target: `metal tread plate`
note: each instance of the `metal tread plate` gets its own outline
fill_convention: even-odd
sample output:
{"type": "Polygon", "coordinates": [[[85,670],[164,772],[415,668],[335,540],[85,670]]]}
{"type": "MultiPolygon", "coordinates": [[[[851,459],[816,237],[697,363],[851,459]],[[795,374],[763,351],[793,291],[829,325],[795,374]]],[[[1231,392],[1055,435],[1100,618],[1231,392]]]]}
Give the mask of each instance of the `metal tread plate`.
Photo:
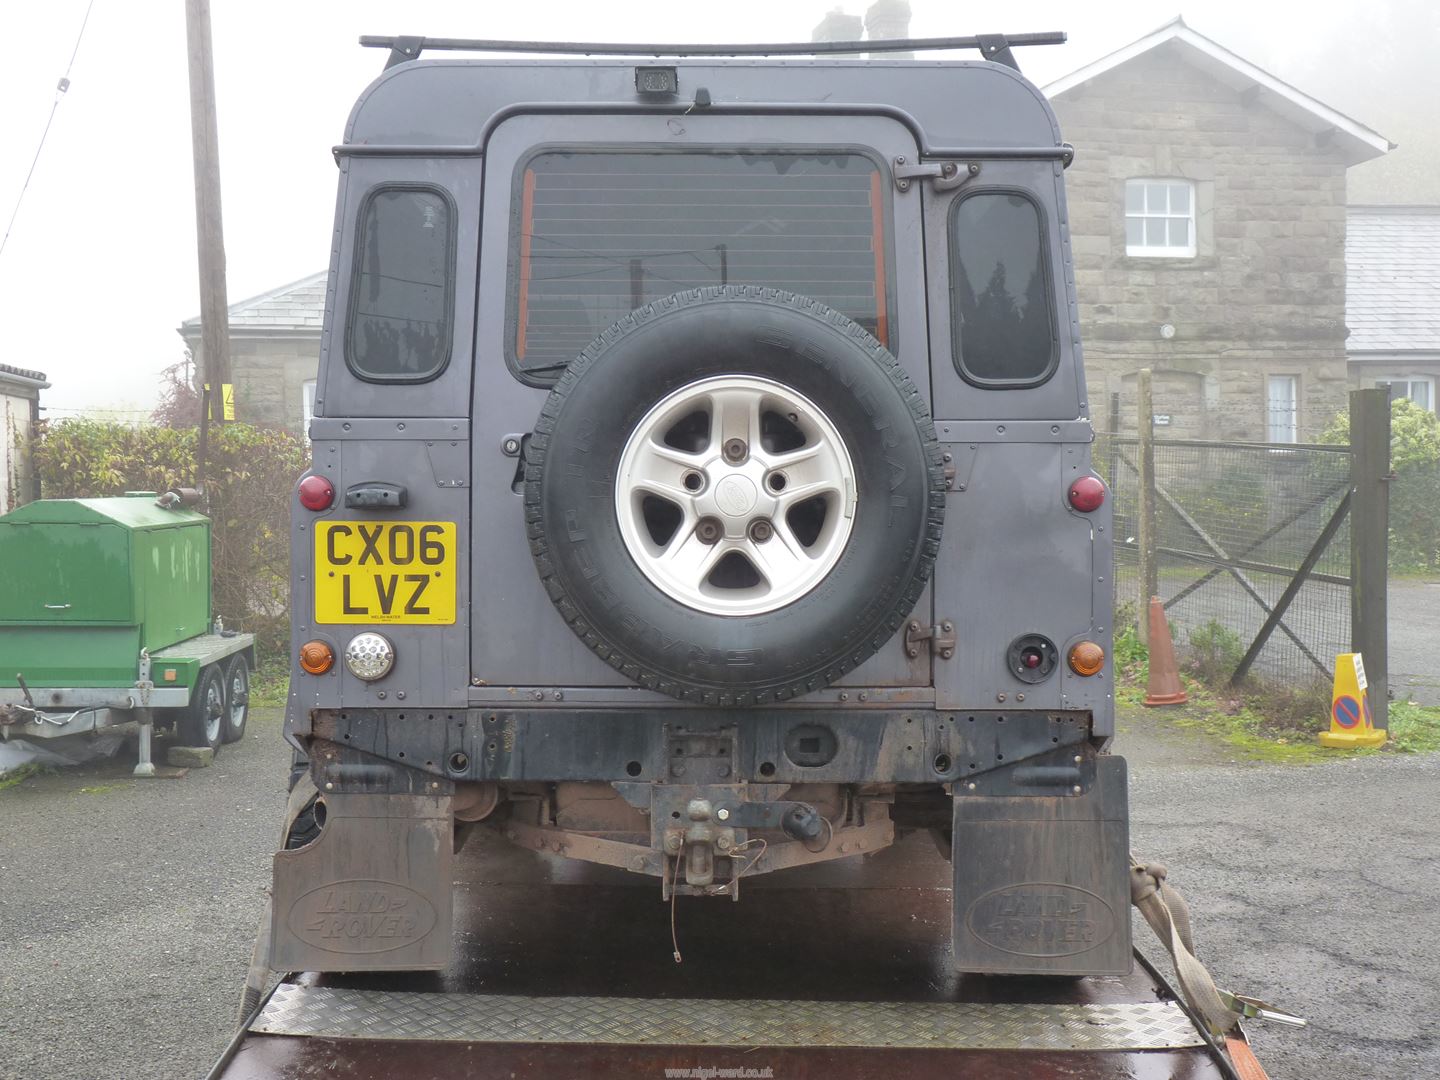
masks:
{"type": "Polygon", "coordinates": [[[387,1040],[692,1046],[875,1047],[1046,1051],[1131,1051],[1181,1049],[1203,1045],[1203,1040],[1175,1002],[1088,1004],[1038,1004],[955,1002],[855,1002],[516,996],[455,993],[387,992],[284,984],[278,987],[249,1030],[261,1034],[387,1040]]]}

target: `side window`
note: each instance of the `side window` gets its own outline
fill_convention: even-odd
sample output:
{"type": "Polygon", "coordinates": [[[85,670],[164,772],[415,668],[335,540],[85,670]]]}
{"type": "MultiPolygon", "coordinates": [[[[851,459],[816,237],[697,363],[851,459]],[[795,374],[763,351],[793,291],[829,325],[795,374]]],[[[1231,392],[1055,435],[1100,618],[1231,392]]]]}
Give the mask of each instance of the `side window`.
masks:
{"type": "Polygon", "coordinates": [[[645,304],[682,290],[724,284],[769,286],[809,296],[845,314],[893,350],[887,186],[875,161],[860,152],[751,152],[719,149],[708,151],[547,151],[531,157],[517,173],[512,228],[511,361],[518,373],[539,379],[560,370],[606,327],[645,304]]]}
{"type": "Polygon", "coordinates": [[[1048,263],[1038,207],[1026,196],[1008,192],[980,192],[958,200],[953,206],[950,225],[951,299],[956,366],[963,377],[979,386],[1010,387],[1043,383],[1053,372],[1058,354],[1048,263]]]}
{"type": "Polygon", "coordinates": [[[354,260],[356,269],[352,285],[345,349],[348,365],[362,379],[380,382],[423,382],[436,376],[448,363],[451,347],[454,250],[453,215],[448,197],[436,189],[413,187],[384,187],[370,194],[361,210],[354,260]]]}

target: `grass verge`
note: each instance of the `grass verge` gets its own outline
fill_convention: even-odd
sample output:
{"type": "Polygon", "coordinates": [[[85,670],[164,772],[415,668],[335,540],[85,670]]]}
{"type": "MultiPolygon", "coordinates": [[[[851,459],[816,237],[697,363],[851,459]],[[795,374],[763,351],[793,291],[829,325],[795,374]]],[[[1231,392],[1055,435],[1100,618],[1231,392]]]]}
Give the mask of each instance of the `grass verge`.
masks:
{"type": "Polygon", "coordinates": [[[22,764],[13,770],[0,777],[0,791],[17,786],[31,776],[42,774],[48,771],[48,767],[37,762],[31,761],[22,764]]]}
{"type": "MultiPolygon", "coordinates": [[[[1239,688],[1229,686],[1219,673],[1233,669],[1228,657],[1214,655],[1217,650],[1209,641],[1192,642],[1192,651],[1200,655],[1180,677],[1189,699],[1184,705],[1164,707],[1165,722],[1177,728],[1197,731],[1223,741],[1249,760],[1301,763],[1332,760],[1352,754],[1410,753],[1440,750],[1440,709],[1397,700],[1389,703],[1389,741],[1381,748],[1354,750],[1321,747],[1315,736],[1329,726],[1330,688],[1319,683],[1298,687],[1252,682],[1239,688]]],[[[1133,625],[1115,639],[1116,703],[1122,713],[1137,714],[1142,710],[1148,676],[1148,650],[1137,639],[1133,625]]]]}
{"type": "Polygon", "coordinates": [[[252,676],[250,694],[250,705],[257,707],[279,707],[285,704],[288,693],[289,671],[288,661],[284,658],[274,658],[263,661],[252,676]]]}

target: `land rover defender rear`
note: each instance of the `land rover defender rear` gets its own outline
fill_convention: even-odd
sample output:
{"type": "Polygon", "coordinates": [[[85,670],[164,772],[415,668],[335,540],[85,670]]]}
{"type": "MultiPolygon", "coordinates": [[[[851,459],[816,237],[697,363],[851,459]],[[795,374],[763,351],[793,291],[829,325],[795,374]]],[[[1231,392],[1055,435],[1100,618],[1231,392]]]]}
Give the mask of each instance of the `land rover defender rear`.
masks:
{"type": "Polygon", "coordinates": [[[292,591],[295,655],[285,733],[307,759],[286,850],[276,855],[271,967],[316,970],[441,968],[450,956],[451,856],[474,828],[491,829],[535,852],[605,864],[655,878],[657,896],[741,897],[746,879],[820,861],[868,857],[908,831],[931,831],[954,866],[954,958],[962,971],[1079,975],[1129,970],[1126,765],[1106,751],[1113,732],[1109,504],[1092,462],[1063,174],[1071,154],[1042,95],[1009,64],[1005,39],[988,37],[982,61],[674,56],[543,59],[431,58],[436,41],[394,39],[391,67],[359,98],[337,153],[340,181],[309,471],[295,489],[292,591]]]}

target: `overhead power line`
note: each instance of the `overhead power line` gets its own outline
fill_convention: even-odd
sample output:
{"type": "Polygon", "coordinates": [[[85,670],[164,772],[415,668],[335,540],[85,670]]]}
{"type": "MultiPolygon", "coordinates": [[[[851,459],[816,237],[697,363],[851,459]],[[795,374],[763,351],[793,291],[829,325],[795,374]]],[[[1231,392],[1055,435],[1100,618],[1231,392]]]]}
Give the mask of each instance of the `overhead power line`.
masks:
{"type": "Polygon", "coordinates": [[[9,220],[4,236],[0,240],[0,255],[4,251],[22,203],[29,186],[60,102],[70,87],[70,73],[76,58],[95,0],[89,0],[71,55],[63,76],[58,81],[51,110],[40,139],[39,144],[9,220]]]}

